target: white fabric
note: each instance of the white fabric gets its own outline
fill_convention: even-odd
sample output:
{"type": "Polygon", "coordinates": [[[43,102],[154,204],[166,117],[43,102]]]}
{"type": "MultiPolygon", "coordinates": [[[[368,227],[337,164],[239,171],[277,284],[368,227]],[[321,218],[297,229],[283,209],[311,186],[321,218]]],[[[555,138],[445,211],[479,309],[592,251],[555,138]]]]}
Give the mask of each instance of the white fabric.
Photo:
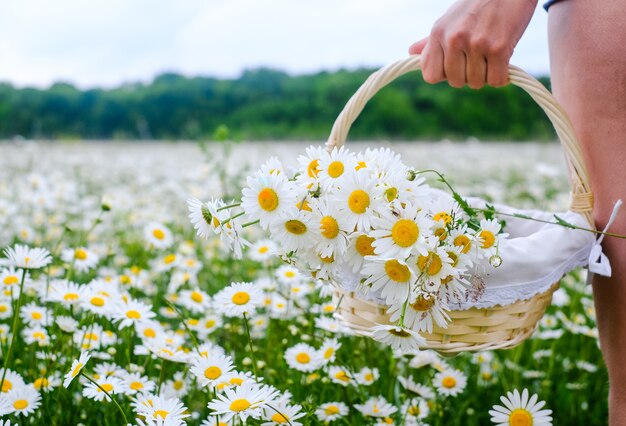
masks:
{"type": "MultiPolygon", "coordinates": [[[[486,259],[478,264],[472,272],[472,290],[468,291],[467,300],[451,303],[450,308],[454,310],[463,310],[475,307],[482,308],[511,304],[517,301],[529,299],[538,293],[545,292],[565,274],[577,267],[589,265],[591,253],[595,256],[594,263],[602,266],[595,269],[600,273],[610,271],[610,265],[600,249],[601,237],[597,242],[594,233],[553,224],[539,222],[527,219],[505,216],[500,217],[507,222],[505,230],[509,237],[500,241],[499,254],[503,263],[497,268],[492,267],[486,259]],[[598,264],[595,259],[600,259],[598,264]]],[[[554,213],[532,210],[519,210],[505,205],[493,205],[497,211],[508,214],[520,214],[555,223],[554,213]]],[[[575,212],[567,212],[555,214],[568,223],[585,228],[589,226],[584,217],[575,212]]],[[[349,271],[345,271],[341,278],[343,289],[350,291],[357,291],[359,282],[358,276],[349,271]]],[[[468,202],[472,207],[485,208],[486,201],[476,198],[468,198],[468,202]]],[[[371,293],[364,297],[383,305],[384,302],[380,295],[371,293]]],[[[450,197],[448,193],[433,190],[433,196],[450,197]]]]}
{"type": "MultiPolygon", "coordinates": [[[[612,272],[610,263],[606,255],[602,251],[601,243],[606,235],[601,234],[592,247],[588,262],[588,267],[590,272],[609,277],[611,277],[612,272]]],[[[614,221],[622,204],[622,200],[620,198],[615,204],[611,215],[603,231],[606,233],[614,221]]]]}

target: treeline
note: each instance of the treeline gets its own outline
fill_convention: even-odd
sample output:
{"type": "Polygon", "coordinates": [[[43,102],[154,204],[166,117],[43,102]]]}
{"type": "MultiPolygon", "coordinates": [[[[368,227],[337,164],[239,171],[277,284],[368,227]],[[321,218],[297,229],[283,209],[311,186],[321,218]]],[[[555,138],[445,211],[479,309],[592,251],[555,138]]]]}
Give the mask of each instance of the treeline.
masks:
{"type": "MultiPolygon", "coordinates": [[[[266,139],[323,139],[327,137],[334,120],[350,97],[373,70],[322,72],[311,75],[292,76],[272,69],[258,69],[244,72],[239,78],[230,80],[205,77],[189,78],[171,73],[160,75],[151,84],[130,84],[107,90],[100,89],[80,90],[69,84],[57,83],[46,89],[16,88],[6,83],[0,83],[0,139],[19,137],[31,138],[132,139],[211,139],[217,127],[228,126],[232,137],[245,140],[266,139]]],[[[368,105],[353,127],[351,134],[352,139],[462,139],[473,137],[489,140],[546,140],[554,137],[550,123],[532,99],[520,89],[511,86],[501,89],[486,88],[479,91],[468,89],[453,89],[444,84],[428,85],[416,73],[403,77],[382,90],[368,105]]]]}

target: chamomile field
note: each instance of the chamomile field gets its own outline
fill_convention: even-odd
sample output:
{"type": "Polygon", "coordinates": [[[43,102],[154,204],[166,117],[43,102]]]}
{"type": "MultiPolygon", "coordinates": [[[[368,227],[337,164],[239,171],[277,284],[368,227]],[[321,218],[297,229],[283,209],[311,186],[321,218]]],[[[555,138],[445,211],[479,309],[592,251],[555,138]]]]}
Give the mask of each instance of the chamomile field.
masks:
{"type": "MultiPolygon", "coordinates": [[[[53,143],[23,141],[0,144],[0,347],[2,359],[0,406],[0,425],[187,425],[220,426],[259,425],[606,425],[608,382],[597,340],[594,306],[584,270],[566,275],[533,336],[515,349],[445,357],[431,351],[421,351],[358,336],[333,315],[341,301],[332,298],[331,274],[309,273],[278,248],[283,244],[255,223],[242,223],[223,215],[241,201],[247,178],[267,163],[267,176],[281,176],[275,171],[297,166],[307,147],[319,143],[232,143],[82,142],[53,143]]],[[[457,192],[519,207],[559,211],[567,209],[568,187],[560,146],[542,143],[440,143],[380,143],[401,155],[403,163],[418,170],[434,169],[442,173],[457,192]]],[[[372,142],[349,144],[355,152],[378,146],[372,142]]],[[[423,175],[430,186],[446,188],[431,175],[423,175]]],[[[258,194],[260,206],[271,206],[258,194]]],[[[305,250],[295,242],[291,251],[305,250]]]]}

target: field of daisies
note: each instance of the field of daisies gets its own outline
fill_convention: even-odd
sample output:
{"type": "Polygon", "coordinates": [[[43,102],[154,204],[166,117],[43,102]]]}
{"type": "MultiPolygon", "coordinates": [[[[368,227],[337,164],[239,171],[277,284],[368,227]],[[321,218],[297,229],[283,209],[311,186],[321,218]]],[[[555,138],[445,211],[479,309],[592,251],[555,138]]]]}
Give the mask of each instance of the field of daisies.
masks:
{"type": "MultiPolygon", "coordinates": [[[[327,282],[278,256],[285,239],[277,241],[253,223],[236,222],[204,207],[217,198],[225,201],[215,209],[231,213],[228,203],[239,204],[247,177],[264,165],[270,175],[282,165],[295,165],[310,144],[298,143],[187,144],[183,143],[65,143],[5,142],[0,145],[0,358],[0,425],[185,425],[222,426],[255,425],[604,425],[607,417],[607,378],[598,346],[594,309],[584,270],[567,274],[533,337],[514,349],[443,357],[434,352],[400,348],[356,335],[333,315],[338,305],[327,282]],[[210,229],[220,221],[221,234],[210,229]]],[[[560,148],[551,144],[498,144],[437,142],[384,144],[400,154],[404,163],[417,169],[437,169],[458,192],[512,205],[558,211],[566,206],[568,190],[560,148]]],[[[374,144],[353,143],[350,148],[357,152],[374,144]]],[[[431,186],[446,188],[432,178],[431,186]]]]}

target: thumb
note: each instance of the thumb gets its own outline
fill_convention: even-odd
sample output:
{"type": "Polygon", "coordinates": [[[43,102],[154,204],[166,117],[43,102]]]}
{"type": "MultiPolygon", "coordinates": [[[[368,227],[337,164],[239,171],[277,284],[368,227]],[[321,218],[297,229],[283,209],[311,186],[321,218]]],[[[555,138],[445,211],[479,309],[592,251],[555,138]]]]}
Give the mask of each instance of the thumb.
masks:
{"type": "Polygon", "coordinates": [[[413,44],[409,47],[409,54],[412,55],[421,54],[423,50],[429,39],[428,37],[425,38],[413,44]]]}

